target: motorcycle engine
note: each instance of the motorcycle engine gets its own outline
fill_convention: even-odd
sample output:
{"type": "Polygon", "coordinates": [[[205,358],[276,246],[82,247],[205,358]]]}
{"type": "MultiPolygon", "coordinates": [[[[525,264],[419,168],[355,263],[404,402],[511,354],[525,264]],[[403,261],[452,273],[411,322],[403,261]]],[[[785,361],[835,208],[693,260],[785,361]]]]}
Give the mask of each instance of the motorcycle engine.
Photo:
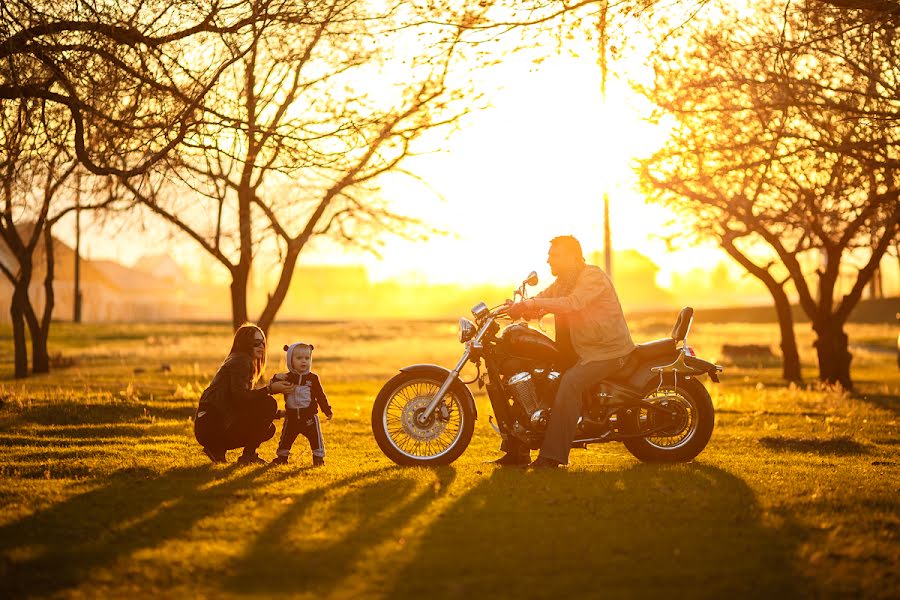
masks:
{"type": "Polygon", "coordinates": [[[547,407],[552,401],[558,385],[559,373],[554,371],[548,372],[539,369],[532,372],[519,372],[509,377],[506,383],[507,389],[511,392],[514,402],[524,411],[526,419],[525,425],[530,429],[541,431],[547,426],[550,411],[547,407]]]}

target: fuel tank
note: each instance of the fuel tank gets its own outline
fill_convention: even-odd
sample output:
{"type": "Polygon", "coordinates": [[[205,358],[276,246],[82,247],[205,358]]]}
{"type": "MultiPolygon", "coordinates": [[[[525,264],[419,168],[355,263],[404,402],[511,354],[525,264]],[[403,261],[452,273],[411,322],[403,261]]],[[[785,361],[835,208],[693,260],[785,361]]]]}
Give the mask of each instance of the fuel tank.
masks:
{"type": "Polygon", "coordinates": [[[534,361],[536,367],[556,365],[560,358],[559,353],[553,340],[542,333],[523,324],[518,323],[507,326],[500,334],[498,340],[498,351],[511,358],[524,359],[534,361]]]}

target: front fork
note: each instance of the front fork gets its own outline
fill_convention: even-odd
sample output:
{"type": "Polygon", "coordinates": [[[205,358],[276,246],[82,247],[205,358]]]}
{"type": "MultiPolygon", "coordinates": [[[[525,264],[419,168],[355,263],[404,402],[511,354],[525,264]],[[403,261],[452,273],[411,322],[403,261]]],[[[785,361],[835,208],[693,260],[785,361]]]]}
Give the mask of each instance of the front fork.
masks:
{"type": "MultiPolygon", "coordinates": [[[[467,342],[465,351],[455,367],[449,374],[433,398],[422,413],[419,416],[419,424],[425,426],[449,389],[458,378],[460,372],[470,358],[477,360],[481,358],[481,351],[483,347],[481,341],[489,329],[494,323],[494,318],[490,317],[484,321],[479,330],[472,340],[467,342]]],[[[489,377],[494,381],[493,375],[489,377]]]]}
{"type": "Polygon", "coordinates": [[[471,356],[471,349],[468,344],[462,357],[454,368],[448,375],[436,394],[423,411],[418,415],[417,420],[421,426],[425,427],[431,418],[435,410],[443,399],[449,389],[458,378],[460,372],[471,356]]]}
{"type": "Polygon", "coordinates": [[[470,358],[477,362],[483,358],[485,364],[487,379],[486,389],[495,416],[503,433],[508,433],[510,422],[509,405],[506,400],[506,396],[500,383],[500,378],[494,363],[489,357],[478,351],[482,347],[478,345],[474,346],[477,354],[473,354],[473,345],[467,345],[466,350],[454,368],[448,375],[435,395],[418,418],[424,426],[443,399],[449,389],[458,378],[462,369],[470,358]]]}

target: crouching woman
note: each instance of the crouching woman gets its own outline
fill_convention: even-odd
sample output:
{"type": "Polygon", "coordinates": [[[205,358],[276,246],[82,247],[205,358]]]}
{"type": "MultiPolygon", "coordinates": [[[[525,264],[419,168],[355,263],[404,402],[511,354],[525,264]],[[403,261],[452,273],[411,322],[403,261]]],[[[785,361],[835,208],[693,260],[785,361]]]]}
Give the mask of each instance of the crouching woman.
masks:
{"type": "Polygon", "coordinates": [[[231,350],[209,385],[201,395],[194,424],[195,437],[202,447],[205,454],[214,462],[226,462],[226,450],[243,448],[243,453],[237,462],[241,464],[265,464],[264,460],[257,455],[259,445],[273,437],[276,429],[273,423],[277,409],[277,401],[270,395],[276,393],[291,393],[295,385],[286,381],[276,381],[264,388],[254,389],[266,366],[266,337],[256,325],[247,324],[240,327],[235,333],[231,350]]]}

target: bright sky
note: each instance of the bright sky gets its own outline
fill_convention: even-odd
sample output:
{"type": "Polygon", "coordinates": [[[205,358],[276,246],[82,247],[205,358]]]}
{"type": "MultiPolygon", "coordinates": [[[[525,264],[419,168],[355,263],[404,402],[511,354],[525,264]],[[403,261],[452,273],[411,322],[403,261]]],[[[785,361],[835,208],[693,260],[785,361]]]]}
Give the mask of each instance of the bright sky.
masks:
{"type": "MultiPolygon", "coordinates": [[[[322,242],[300,257],[303,263],[365,263],[373,279],[401,278],[440,282],[515,284],[534,268],[546,284],[550,280],[545,256],[550,238],[569,233],[579,238],[587,254],[603,246],[603,192],[610,193],[614,249],[638,249],[662,267],[659,283],[666,286],[669,274],[716,262],[723,254],[709,248],[669,252],[657,236],[669,215],[664,208],[646,204],[634,188],[633,157],[648,154],[663,141],[665,130],[640,120],[646,108],[625,81],[610,78],[605,106],[600,95],[600,70],[591,55],[579,59],[567,55],[551,57],[538,66],[523,56],[510,58],[490,72],[490,84],[503,88],[491,95],[493,108],[472,114],[458,131],[445,141],[446,153],[416,159],[407,165],[444,196],[443,203],[415,182],[397,178],[384,187],[396,211],[425,219],[453,235],[415,243],[386,236],[382,261],[361,251],[351,255],[339,247],[322,242]]],[[[129,265],[145,254],[159,251],[159,246],[134,242],[133,236],[84,240],[89,258],[112,258],[129,265]]],[[[190,260],[198,253],[193,242],[184,237],[171,246],[174,258],[190,260]]]]}
{"type": "Polygon", "coordinates": [[[600,94],[600,70],[592,57],[557,56],[537,66],[517,58],[501,65],[494,80],[504,86],[492,99],[493,108],[471,116],[464,128],[448,140],[448,152],[409,165],[446,198],[446,203],[434,202],[416,185],[396,186],[397,208],[426,218],[456,235],[417,243],[391,240],[381,260],[365,259],[374,278],[400,277],[413,272],[427,281],[480,282],[517,282],[533,268],[548,281],[549,271],[545,262],[549,239],[569,233],[580,239],[586,253],[603,247],[603,193],[610,193],[613,249],[638,249],[663,268],[663,284],[671,271],[683,271],[720,258],[708,249],[696,249],[670,254],[657,236],[670,214],[658,205],[648,205],[635,190],[636,177],[631,167],[633,157],[647,154],[664,141],[665,131],[640,119],[646,108],[625,81],[609,80],[606,104],[600,94]]]}

